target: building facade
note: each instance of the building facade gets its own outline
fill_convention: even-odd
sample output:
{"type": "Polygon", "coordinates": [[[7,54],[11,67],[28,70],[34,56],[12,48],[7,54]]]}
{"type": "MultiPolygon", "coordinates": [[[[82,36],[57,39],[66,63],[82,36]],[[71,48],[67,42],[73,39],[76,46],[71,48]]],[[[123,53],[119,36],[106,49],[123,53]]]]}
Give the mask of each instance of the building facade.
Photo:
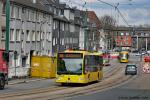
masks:
{"type": "MultiPolygon", "coordinates": [[[[92,13],[95,19],[94,18],[89,16],[88,19],[90,19],[88,23],[89,23],[89,31],[85,26],[84,22],[85,22],[84,14],[85,15],[84,11],[81,11],[76,8],[72,8],[65,4],[60,4],[58,0],[54,2],[50,0],[10,0],[10,40],[9,45],[10,51],[9,74],[9,78],[21,76],[28,76],[31,68],[31,58],[33,55],[46,56],[55,56],[57,52],[59,52],[63,51],[67,49],[72,49],[77,48],[91,50],[98,50],[102,41],[104,41],[99,38],[103,38],[100,35],[100,23],[95,13],[93,11],[92,13]],[[85,32],[86,29],[86,34],[85,32]]],[[[6,0],[0,0],[0,35],[0,48],[5,49],[5,41],[6,25],[5,20],[6,22],[6,9],[5,11],[6,0]]]]}
{"type": "MultiPolygon", "coordinates": [[[[9,77],[16,76],[28,76],[29,74],[31,58],[32,55],[47,55],[51,56],[52,54],[52,33],[53,19],[53,15],[52,11],[51,6],[47,6],[45,7],[44,3],[40,0],[36,1],[36,3],[33,3],[32,0],[28,0],[24,1],[20,0],[10,0],[10,48],[10,60],[9,73],[9,77]]],[[[3,5],[5,5],[5,0],[3,0],[3,5]]],[[[5,18],[5,16],[1,16],[3,17],[4,20],[5,18]]],[[[2,41],[5,42],[5,39],[2,41]]]]}
{"type": "Polygon", "coordinates": [[[80,14],[79,16],[80,12],[80,11],[75,8],[70,8],[68,5],[64,4],[60,4],[58,9],[57,7],[56,7],[58,11],[59,12],[55,14],[53,20],[54,21],[53,26],[54,24],[53,29],[53,45],[52,50],[53,48],[53,52],[54,56],[57,52],[63,51],[70,48],[71,49],[75,48],[79,48],[79,39],[80,29],[81,25],[79,20],[80,14]],[[79,14],[76,13],[78,12],[79,14]]]}
{"type": "Polygon", "coordinates": [[[101,29],[101,23],[94,11],[87,11],[88,18],[87,16],[88,20],[87,19],[88,23],[88,35],[87,33],[88,41],[88,50],[94,51],[98,51],[101,47],[101,42],[103,41],[102,37],[104,37],[103,33],[102,35],[100,31],[101,29]]]}

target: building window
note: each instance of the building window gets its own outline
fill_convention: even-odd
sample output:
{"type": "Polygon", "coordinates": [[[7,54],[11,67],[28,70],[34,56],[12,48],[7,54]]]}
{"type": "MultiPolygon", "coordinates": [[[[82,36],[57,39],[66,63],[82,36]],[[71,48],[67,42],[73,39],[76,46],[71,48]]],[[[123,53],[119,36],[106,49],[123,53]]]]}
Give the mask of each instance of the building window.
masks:
{"type": "Polygon", "coordinates": [[[6,2],[3,3],[2,13],[5,14],[6,14],[6,2]]]}
{"type": "Polygon", "coordinates": [[[34,18],[34,11],[31,11],[30,14],[30,21],[35,21],[34,18]]]}
{"type": "Polygon", "coordinates": [[[63,22],[62,24],[62,31],[66,30],[65,29],[65,26],[63,22]]]}
{"type": "Polygon", "coordinates": [[[30,10],[27,10],[27,20],[30,21],[30,10]]]}
{"type": "Polygon", "coordinates": [[[43,40],[45,36],[45,32],[42,32],[41,37],[42,41],[43,40]]]}
{"type": "Polygon", "coordinates": [[[2,37],[0,38],[5,39],[6,30],[2,30],[2,37]]]}
{"type": "Polygon", "coordinates": [[[56,23],[56,21],[54,21],[53,24],[53,29],[56,29],[55,25],[56,23]]]}
{"type": "Polygon", "coordinates": [[[70,25],[70,32],[74,32],[75,30],[75,29],[74,25],[70,25]]]}
{"type": "Polygon", "coordinates": [[[20,41],[20,30],[18,28],[16,31],[16,39],[15,37],[16,41],[20,41]]]}
{"type": "Polygon", "coordinates": [[[62,45],[64,45],[64,37],[62,40],[62,45]]]}
{"type": "Polygon", "coordinates": [[[22,67],[26,67],[26,63],[27,59],[28,58],[24,57],[22,59],[22,67]]]}
{"type": "Polygon", "coordinates": [[[35,41],[35,31],[32,31],[32,36],[31,34],[32,41],[35,41]]]}
{"type": "Polygon", "coordinates": [[[43,16],[44,20],[46,18],[46,14],[44,12],[43,16]]]}
{"type": "Polygon", "coordinates": [[[37,31],[37,36],[36,34],[37,41],[40,41],[40,33],[41,32],[37,31]]]}
{"type": "Polygon", "coordinates": [[[64,10],[62,8],[60,11],[60,15],[64,15],[64,10]]]}
{"type": "Polygon", "coordinates": [[[39,13],[40,20],[42,23],[43,20],[42,13],[39,13]]]}
{"type": "Polygon", "coordinates": [[[52,22],[52,18],[53,17],[49,16],[49,21],[50,25],[52,22]]]}
{"type": "Polygon", "coordinates": [[[20,63],[21,58],[20,60],[21,55],[17,55],[16,67],[20,66],[21,62],[20,63]]]}
{"type": "Polygon", "coordinates": [[[10,41],[14,41],[14,29],[11,29],[10,32],[10,41]]]}
{"type": "Polygon", "coordinates": [[[30,41],[30,32],[31,31],[27,30],[27,41],[30,41]]]}
{"type": "Polygon", "coordinates": [[[69,29],[69,25],[67,24],[65,24],[65,31],[68,31],[69,29]]]}
{"type": "Polygon", "coordinates": [[[70,43],[69,41],[70,45],[72,42],[72,38],[70,38],[70,43]]]}
{"type": "Polygon", "coordinates": [[[55,46],[55,38],[53,38],[53,46],[55,46]]]}
{"type": "Polygon", "coordinates": [[[12,4],[11,9],[11,17],[14,18],[15,17],[14,10],[14,6],[12,4]]]}
{"type": "Polygon", "coordinates": [[[38,11],[36,17],[37,22],[40,22],[40,16],[38,11]]]}
{"type": "Polygon", "coordinates": [[[15,7],[15,18],[19,19],[19,7],[15,7]]]}
{"type": "Polygon", "coordinates": [[[48,40],[51,41],[52,41],[51,33],[49,31],[49,35],[48,40]]]}

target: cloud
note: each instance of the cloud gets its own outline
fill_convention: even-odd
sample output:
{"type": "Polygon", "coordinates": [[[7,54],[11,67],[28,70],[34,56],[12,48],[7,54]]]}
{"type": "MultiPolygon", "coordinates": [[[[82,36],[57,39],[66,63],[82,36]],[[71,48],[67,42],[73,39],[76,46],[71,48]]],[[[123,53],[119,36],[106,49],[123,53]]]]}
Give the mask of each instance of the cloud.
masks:
{"type": "MultiPolygon", "coordinates": [[[[107,2],[111,4],[116,5],[119,1],[120,5],[118,6],[120,11],[126,19],[129,24],[132,25],[150,24],[150,13],[149,9],[150,9],[149,3],[150,5],[150,0],[130,0],[132,1],[128,0],[101,0],[107,2]],[[124,4],[128,4],[130,3],[133,5],[121,5],[124,4]]],[[[99,0],[70,0],[73,2],[77,2],[75,3],[74,4],[74,6],[80,6],[78,4],[82,5],[85,1],[87,2],[86,7],[87,8],[89,9],[87,10],[94,10],[98,17],[99,16],[103,16],[107,14],[108,15],[113,16],[117,21],[119,18],[119,24],[122,25],[126,25],[121,17],[118,18],[117,15],[118,17],[117,13],[118,14],[115,10],[115,9],[110,6],[98,1],[99,0]],[[77,3],[78,3],[77,5],[76,3],[77,3]]],[[[64,0],[67,1],[69,0],[64,0]]]]}

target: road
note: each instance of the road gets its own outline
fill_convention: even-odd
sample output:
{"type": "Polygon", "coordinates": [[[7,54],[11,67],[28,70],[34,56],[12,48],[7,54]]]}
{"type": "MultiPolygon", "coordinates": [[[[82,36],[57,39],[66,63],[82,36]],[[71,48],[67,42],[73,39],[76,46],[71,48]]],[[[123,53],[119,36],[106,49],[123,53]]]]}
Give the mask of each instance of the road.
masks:
{"type": "MultiPolygon", "coordinates": [[[[100,92],[94,93],[93,93],[86,95],[74,97],[70,99],[67,100],[150,100],[150,76],[149,74],[145,74],[141,72],[141,66],[139,63],[138,66],[139,64],[138,69],[138,74],[134,79],[130,81],[125,84],[115,88],[100,92]]],[[[132,57],[131,59],[134,61],[140,61],[140,58],[138,57],[132,57]]]]}
{"type": "MultiPolygon", "coordinates": [[[[30,100],[34,99],[39,100],[47,100],[49,99],[54,100],[61,99],[79,100],[83,99],[92,100],[90,99],[99,100],[99,99],[106,100],[115,100],[120,99],[118,100],[132,98],[136,95],[145,92],[145,89],[143,90],[142,84],[140,85],[141,87],[140,91],[139,89],[139,85],[141,81],[144,82],[146,76],[142,76],[144,75],[141,73],[136,77],[125,76],[124,73],[125,65],[127,64],[121,64],[116,60],[112,60],[111,62],[111,66],[104,67],[104,80],[101,81],[97,83],[88,85],[83,87],[69,87],[64,87],[59,85],[54,82],[54,79],[48,79],[37,81],[25,83],[18,84],[14,85],[10,85],[6,86],[6,89],[2,91],[0,91],[0,98],[4,100],[15,100],[17,99],[22,100],[26,100],[26,99],[30,100]],[[140,76],[140,80],[138,80],[139,78],[140,76]],[[113,72],[112,74],[110,73],[113,72]]],[[[129,63],[134,63],[138,64],[140,70],[140,68],[139,59],[136,57],[131,57],[131,59],[129,63]]],[[[148,96],[146,95],[144,96],[140,96],[140,99],[138,100],[141,100],[141,98],[148,99],[148,96]]],[[[146,89],[147,88],[149,84],[149,80],[145,86],[145,87],[146,89]]],[[[139,96],[135,97],[138,98],[138,97],[139,96]]]]}

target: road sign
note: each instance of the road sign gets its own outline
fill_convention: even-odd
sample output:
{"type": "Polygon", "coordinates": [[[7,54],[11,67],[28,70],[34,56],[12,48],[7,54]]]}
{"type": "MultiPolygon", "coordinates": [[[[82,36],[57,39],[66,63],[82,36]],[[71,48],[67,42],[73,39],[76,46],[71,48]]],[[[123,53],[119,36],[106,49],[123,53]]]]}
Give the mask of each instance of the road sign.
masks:
{"type": "Polygon", "coordinates": [[[144,63],[143,68],[143,73],[150,73],[150,63],[144,63]]]}

